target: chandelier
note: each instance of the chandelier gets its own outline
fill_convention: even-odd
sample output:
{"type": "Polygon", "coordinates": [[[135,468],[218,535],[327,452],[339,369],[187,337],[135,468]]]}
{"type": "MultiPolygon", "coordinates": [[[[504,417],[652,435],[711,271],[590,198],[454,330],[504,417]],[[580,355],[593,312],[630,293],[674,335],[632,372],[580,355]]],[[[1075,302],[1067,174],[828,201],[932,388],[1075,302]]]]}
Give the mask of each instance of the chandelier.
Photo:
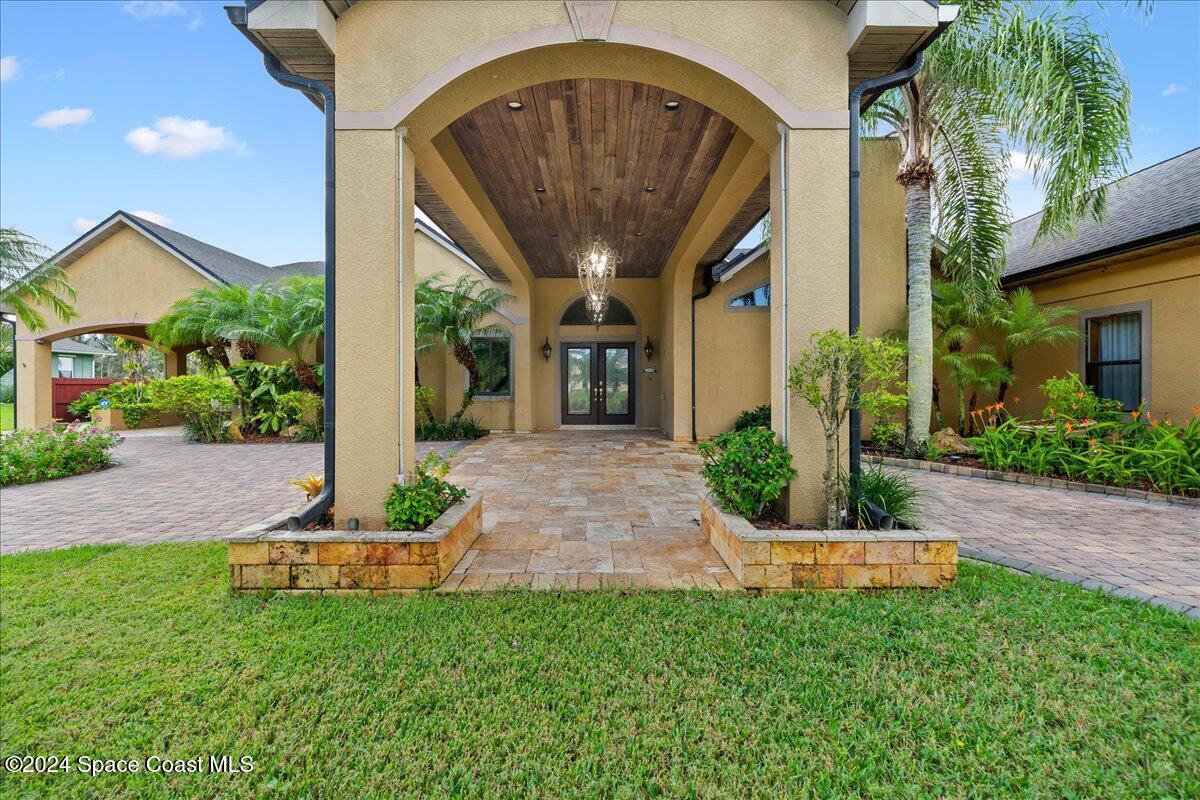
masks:
{"type": "Polygon", "coordinates": [[[621,260],[620,256],[598,236],[591,236],[586,245],[573,251],[572,256],[576,263],[579,278],[588,312],[594,324],[599,327],[603,320],[609,304],[612,284],[616,274],[616,269],[621,260]]]}

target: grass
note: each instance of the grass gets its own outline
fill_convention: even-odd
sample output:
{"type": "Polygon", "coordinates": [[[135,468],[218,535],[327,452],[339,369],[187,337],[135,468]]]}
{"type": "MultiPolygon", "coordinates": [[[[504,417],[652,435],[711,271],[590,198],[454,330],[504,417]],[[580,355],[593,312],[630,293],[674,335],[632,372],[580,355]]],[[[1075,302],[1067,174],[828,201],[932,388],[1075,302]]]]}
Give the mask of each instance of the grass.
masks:
{"type": "Polygon", "coordinates": [[[751,596],[692,593],[421,595],[380,599],[232,596],[225,589],[224,547],[218,544],[109,546],[0,558],[0,753],[117,757],[252,756],[252,774],[5,775],[0,790],[7,797],[402,797],[644,796],[1067,797],[1197,797],[1200,792],[1200,625],[1170,612],[980,565],[963,563],[957,584],[941,592],[751,596]]]}
{"type": "Polygon", "coordinates": [[[14,420],[14,404],[10,403],[0,403],[0,431],[11,430],[15,429],[14,420]]]}

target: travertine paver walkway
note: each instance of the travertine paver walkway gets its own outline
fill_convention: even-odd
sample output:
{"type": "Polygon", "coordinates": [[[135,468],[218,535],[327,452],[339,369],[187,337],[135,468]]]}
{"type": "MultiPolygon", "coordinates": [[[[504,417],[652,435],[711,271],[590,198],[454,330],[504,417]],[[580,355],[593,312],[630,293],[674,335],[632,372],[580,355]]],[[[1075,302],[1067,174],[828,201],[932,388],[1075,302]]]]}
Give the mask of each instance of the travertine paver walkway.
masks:
{"type": "Polygon", "coordinates": [[[905,474],[925,492],[927,517],[960,534],[962,555],[974,552],[989,560],[1030,565],[1092,588],[1103,588],[1166,605],[1200,617],[1200,512],[1200,508],[1132,500],[1125,498],[906,469],[905,474]]]}
{"type": "MultiPolygon", "coordinates": [[[[299,505],[304,497],[286,482],[294,477],[323,472],[322,444],[237,444],[203,445],[186,442],[176,428],[132,432],[114,452],[117,466],[98,472],[63,479],[0,489],[0,553],[86,544],[200,540],[218,537],[299,505]]],[[[460,449],[464,443],[419,444],[418,451],[460,449]]]]}
{"type": "Polygon", "coordinates": [[[656,588],[738,588],[737,582],[699,530],[697,502],[703,487],[699,474],[701,459],[692,445],[672,442],[655,433],[635,431],[570,431],[532,434],[492,434],[461,454],[449,478],[456,483],[484,490],[484,532],[443,586],[443,592],[518,586],[575,589],[636,586],[656,588]]]}

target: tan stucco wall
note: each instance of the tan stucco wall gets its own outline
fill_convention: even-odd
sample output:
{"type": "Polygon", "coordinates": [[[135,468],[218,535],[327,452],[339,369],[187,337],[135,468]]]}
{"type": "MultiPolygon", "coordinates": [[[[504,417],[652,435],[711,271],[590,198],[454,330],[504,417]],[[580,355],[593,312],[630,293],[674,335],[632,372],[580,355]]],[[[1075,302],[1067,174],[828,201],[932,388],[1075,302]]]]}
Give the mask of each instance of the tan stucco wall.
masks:
{"type": "Polygon", "coordinates": [[[78,316],[67,323],[45,310],[47,329],[33,335],[18,322],[17,341],[17,424],[21,427],[38,427],[49,422],[52,416],[51,367],[48,344],[40,344],[33,339],[42,339],[47,342],[90,332],[128,332],[144,336],[144,326],[156,320],[177,300],[193,289],[212,285],[209,280],[143,235],[128,228],[124,228],[66,267],[76,297],[71,302],[78,316]]]}
{"type": "Polygon", "coordinates": [[[730,430],[738,413],[770,401],[770,308],[730,308],[730,300],[768,282],[770,278],[770,256],[765,253],[726,282],[717,284],[708,298],[696,302],[696,420],[698,438],[706,438],[730,430]]]}
{"type": "MultiPolygon", "coordinates": [[[[1200,245],[1152,256],[1031,285],[1038,303],[1068,305],[1085,312],[1136,303],[1148,303],[1150,319],[1150,356],[1142,369],[1149,374],[1149,408],[1154,415],[1180,422],[1192,417],[1192,407],[1200,404],[1200,245]]],[[[1081,342],[1032,350],[1019,356],[1014,364],[1017,380],[1009,394],[1021,397],[1020,404],[1008,404],[1016,414],[1040,414],[1046,400],[1036,388],[1048,378],[1072,371],[1084,376],[1084,360],[1081,342]]]]}

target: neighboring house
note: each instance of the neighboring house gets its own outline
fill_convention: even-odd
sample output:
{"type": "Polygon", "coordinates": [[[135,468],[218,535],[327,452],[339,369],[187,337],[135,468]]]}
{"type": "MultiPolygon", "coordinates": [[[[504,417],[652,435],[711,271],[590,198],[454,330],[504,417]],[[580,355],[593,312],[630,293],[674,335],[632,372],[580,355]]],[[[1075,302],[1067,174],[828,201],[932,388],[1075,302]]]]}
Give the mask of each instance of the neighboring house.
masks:
{"type": "MultiPolygon", "coordinates": [[[[52,361],[52,376],[56,378],[95,378],[95,362],[97,358],[112,354],[109,351],[86,344],[67,339],[53,342],[51,347],[52,361]]],[[[14,371],[10,370],[0,377],[0,389],[7,393],[13,389],[14,371]]]]}
{"type": "Polygon", "coordinates": [[[1036,388],[1049,377],[1075,371],[1102,396],[1120,401],[1127,410],[1135,409],[1144,398],[1153,416],[1185,421],[1200,402],[1200,151],[1199,147],[1129,175],[1110,185],[1104,221],[1080,221],[1073,237],[1033,242],[1042,215],[1032,215],[1013,223],[1007,250],[1007,265],[1001,281],[1005,289],[1028,285],[1039,303],[1071,306],[1080,310],[1077,322],[1082,335],[1080,343],[1039,348],[1019,356],[1014,366],[1018,380],[1009,394],[1022,398],[1016,412],[1039,413],[1045,401],[1036,388]]]}

